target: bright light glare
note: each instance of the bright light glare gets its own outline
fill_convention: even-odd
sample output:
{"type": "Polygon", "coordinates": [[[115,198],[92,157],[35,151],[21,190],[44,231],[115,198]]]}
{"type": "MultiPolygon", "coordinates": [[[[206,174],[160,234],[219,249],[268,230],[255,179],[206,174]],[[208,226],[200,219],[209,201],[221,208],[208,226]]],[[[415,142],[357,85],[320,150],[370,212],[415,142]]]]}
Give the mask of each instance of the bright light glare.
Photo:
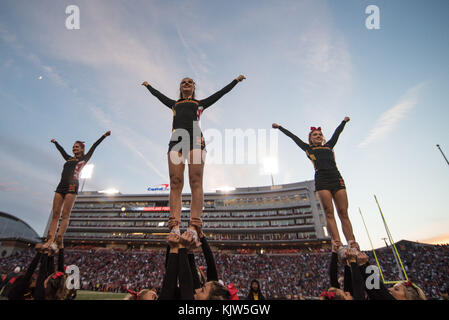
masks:
{"type": "Polygon", "coordinates": [[[224,186],[222,187],[220,187],[215,190],[217,191],[228,192],[236,190],[235,189],[234,187],[224,186]]]}
{"type": "Polygon", "coordinates": [[[86,164],[83,168],[81,172],[81,179],[91,179],[93,173],[94,165],[95,164],[86,164]]]}
{"type": "Polygon", "coordinates": [[[119,190],[118,190],[114,188],[110,188],[105,190],[99,191],[99,193],[111,194],[114,194],[119,193],[119,190]]]}
{"type": "Polygon", "coordinates": [[[277,174],[278,172],[278,162],[277,158],[271,157],[267,158],[265,158],[263,164],[263,174],[277,174]]]}
{"type": "Polygon", "coordinates": [[[160,227],[164,226],[164,222],[159,222],[158,225],[158,227],[160,227]]]}

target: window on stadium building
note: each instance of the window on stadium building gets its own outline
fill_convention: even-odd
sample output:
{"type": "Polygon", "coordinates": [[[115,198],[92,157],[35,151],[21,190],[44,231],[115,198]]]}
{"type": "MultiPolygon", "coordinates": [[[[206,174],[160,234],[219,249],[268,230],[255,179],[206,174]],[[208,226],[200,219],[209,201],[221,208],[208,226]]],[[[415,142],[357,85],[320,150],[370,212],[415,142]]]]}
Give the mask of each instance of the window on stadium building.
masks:
{"type": "Polygon", "coordinates": [[[305,221],[306,224],[313,224],[314,223],[314,219],[312,218],[306,218],[305,221]]]}
{"type": "MultiPolygon", "coordinates": [[[[226,216],[225,213],[221,212],[208,212],[207,217],[212,218],[214,218],[226,216]]],[[[227,216],[229,216],[228,214],[227,216]]]]}
{"type": "Polygon", "coordinates": [[[280,209],[282,210],[278,210],[280,216],[281,215],[287,215],[292,213],[292,209],[280,209]]]}
{"type": "Polygon", "coordinates": [[[134,226],[134,222],[118,222],[118,226],[123,227],[127,227],[134,226]]]}
{"type": "Polygon", "coordinates": [[[293,219],[286,219],[284,220],[270,220],[271,226],[291,226],[295,224],[295,220],[293,219]]]}
{"type": "Polygon", "coordinates": [[[92,207],[94,209],[113,209],[114,205],[114,203],[109,203],[106,202],[102,203],[94,203],[92,207]]]}
{"type": "Polygon", "coordinates": [[[114,203],[114,208],[131,207],[129,208],[136,207],[155,207],[156,205],[156,203],[154,202],[142,201],[128,201],[124,202],[118,202],[114,203]]]}
{"type": "Polygon", "coordinates": [[[191,208],[190,207],[191,204],[190,200],[186,200],[182,201],[182,206],[185,207],[191,208]]]}
{"type": "Polygon", "coordinates": [[[311,212],[311,208],[309,207],[303,207],[301,208],[294,208],[293,211],[294,213],[299,214],[310,214],[311,212]]]}
{"type": "Polygon", "coordinates": [[[145,221],[144,224],[145,227],[166,227],[168,225],[167,221],[145,221]]]}
{"type": "Polygon", "coordinates": [[[98,212],[92,211],[94,212],[72,212],[71,217],[72,218],[91,218],[110,217],[119,217],[119,213],[117,212],[98,212]]]}
{"type": "Polygon", "coordinates": [[[295,233],[278,233],[260,234],[256,233],[246,234],[222,234],[217,233],[209,235],[212,240],[230,240],[249,241],[253,240],[254,241],[262,241],[283,240],[294,240],[298,239],[297,234],[295,233]]]}
{"type": "Polygon", "coordinates": [[[84,221],[76,221],[72,220],[69,222],[69,226],[73,226],[75,227],[82,226],[86,225],[86,222],[84,221]]]}
{"type": "Polygon", "coordinates": [[[94,208],[95,204],[96,203],[90,203],[76,202],[74,206],[74,209],[90,209],[94,208]]]}
{"type": "MultiPolygon", "coordinates": [[[[260,241],[271,241],[278,240],[276,241],[291,240],[299,240],[316,239],[316,234],[313,232],[303,232],[301,233],[268,233],[264,234],[256,233],[232,234],[227,234],[213,233],[209,234],[209,239],[214,240],[260,241]]],[[[164,241],[167,233],[154,233],[132,232],[66,232],[66,238],[71,239],[144,239],[164,241]]]]}
{"type": "Polygon", "coordinates": [[[208,201],[204,201],[204,207],[209,208],[214,208],[215,206],[215,201],[213,200],[206,200],[208,201]]]}
{"type": "Polygon", "coordinates": [[[72,212],[71,215],[71,217],[86,217],[90,214],[92,213],[86,213],[82,212],[84,213],[76,212],[72,212]]]}
{"type": "Polygon", "coordinates": [[[87,226],[88,227],[121,227],[119,228],[126,227],[131,227],[140,226],[144,225],[142,223],[138,224],[140,222],[136,221],[79,221],[71,220],[69,225],[73,227],[87,226]]]}
{"type": "Polygon", "coordinates": [[[128,212],[124,211],[123,213],[122,211],[120,215],[123,217],[132,217],[132,218],[141,216],[141,213],[139,212],[128,212]]]}
{"type": "Polygon", "coordinates": [[[249,212],[232,212],[232,217],[245,217],[249,215],[249,212]]]}
{"type": "Polygon", "coordinates": [[[154,211],[150,211],[148,212],[142,212],[141,215],[142,217],[147,218],[158,218],[167,216],[168,218],[169,213],[163,212],[154,211]]]}
{"type": "Polygon", "coordinates": [[[168,218],[170,213],[169,212],[151,211],[149,212],[142,212],[142,217],[147,218],[168,218]]]}
{"type": "Polygon", "coordinates": [[[272,205],[275,203],[282,203],[301,202],[305,202],[309,200],[309,196],[305,193],[301,193],[303,194],[283,195],[269,196],[252,198],[252,197],[247,198],[237,197],[229,199],[223,201],[224,206],[237,206],[258,205],[268,205],[266,204],[272,205]]]}

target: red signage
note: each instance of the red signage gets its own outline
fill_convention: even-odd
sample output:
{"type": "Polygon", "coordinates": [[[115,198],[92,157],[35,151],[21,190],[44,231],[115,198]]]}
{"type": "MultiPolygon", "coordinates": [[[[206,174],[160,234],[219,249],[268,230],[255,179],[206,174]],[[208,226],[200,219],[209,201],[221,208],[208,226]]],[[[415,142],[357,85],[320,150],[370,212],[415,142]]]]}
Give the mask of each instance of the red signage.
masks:
{"type": "Polygon", "coordinates": [[[170,207],[144,207],[143,211],[170,211],[170,207]]]}

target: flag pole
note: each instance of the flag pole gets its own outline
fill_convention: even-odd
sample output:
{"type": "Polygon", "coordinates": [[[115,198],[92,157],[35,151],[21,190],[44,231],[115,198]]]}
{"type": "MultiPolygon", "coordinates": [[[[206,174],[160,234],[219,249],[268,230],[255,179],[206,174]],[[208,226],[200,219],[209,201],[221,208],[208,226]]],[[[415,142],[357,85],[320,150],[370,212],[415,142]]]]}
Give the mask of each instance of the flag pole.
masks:
{"type": "MultiPolygon", "coordinates": [[[[395,255],[395,259],[399,259],[399,264],[397,260],[396,261],[398,265],[398,269],[401,270],[401,267],[406,281],[408,281],[408,277],[397,249],[394,241],[388,227],[376,195],[374,195],[374,197],[380,212],[385,228],[391,244],[392,244],[393,248],[393,254],[395,255]]],[[[403,275],[400,275],[400,278],[403,279],[403,275]]]]}
{"type": "Polygon", "coordinates": [[[383,283],[385,283],[385,280],[383,275],[382,270],[379,263],[374,247],[370,236],[366,225],[365,222],[361,209],[359,207],[359,212],[361,216],[362,220],[363,223],[369,240],[372,248],[373,254],[375,258],[377,264],[382,278],[383,283]]]}
{"type": "Polygon", "coordinates": [[[440,145],[438,144],[436,145],[439,150],[443,156],[449,166],[449,162],[445,155],[440,147],[440,145]]]}

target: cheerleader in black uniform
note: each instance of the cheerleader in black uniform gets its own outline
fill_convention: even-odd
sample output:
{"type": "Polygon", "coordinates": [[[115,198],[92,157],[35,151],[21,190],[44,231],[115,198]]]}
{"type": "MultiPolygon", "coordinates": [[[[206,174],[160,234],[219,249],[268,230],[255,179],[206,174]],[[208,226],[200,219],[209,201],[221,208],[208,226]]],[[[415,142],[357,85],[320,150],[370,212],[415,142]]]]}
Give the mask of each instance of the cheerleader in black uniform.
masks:
{"type": "Polygon", "coordinates": [[[79,181],[79,174],[83,168],[92,156],[95,149],[111,132],[107,131],[104,135],[93,144],[87,154],[84,153],[85,145],[83,141],[76,141],[72,149],[74,156],[67,154],[63,148],[53,139],[51,141],[56,147],[66,161],[61,176],[61,180],[57,187],[53,201],[52,218],[47,236],[47,240],[43,246],[43,250],[51,248],[55,251],[63,247],[63,237],[68,226],[70,214],[78,193],[79,181]],[[58,224],[61,214],[62,209],[62,220],[59,226],[58,234],[56,235],[58,224]],[[54,244],[55,240],[56,236],[56,244],[54,244]]]}
{"type": "Polygon", "coordinates": [[[320,127],[318,128],[312,127],[309,136],[309,145],[289,131],[276,123],[273,123],[272,128],[277,128],[292,139],[306,154],[313,164],[315,169],[315,188],[318,193],[326,215],[327,228],[333,242],[337,247],[341,247],[342,245],[336,222],[334,215],[333,202],[334,201],[342,226],[343,233],[350,247],[360,250],[359,246],[355,240],[351,223],[348,214],[348,200],[344,181],[336,165],[333,149],[337,142],[339,136],[343,130],[345,125],[351,118],[345,117],[334,133],[330,140],[326,142],[324,138],[320,127]]]}
{"type": "Polygon", "coordinates": [[[244,75],[240,75],[225,87],[209,97],[198,101],[195,97],[195,82],[189,78],[185,78],[181,81],[180,88],[180,97],[177,101],[169,98],[154,88],[146,81],[142,83],[147,89],[167,107],[171,109],[173,113],[172,132],[168,150],[168,158],[170,182],[170,215],[168,226],[171,232],[181,235],[179,229],[181,210],[181,197],[184,181],[185,160],[188,160],[189,172],[189,179],[192,195],[190,224],[187,231],[192,234],[195,245],[186,243],[184,237],[180,239],[189,247],[199,245],[199,234],[201,233],[202,223],[201,217],[203,206],[203,174],[206,151],[204,139],[198,122],[203,111],[219,100],[223,96],[235,87],[235,85],[245,79],[244,75]]]}

